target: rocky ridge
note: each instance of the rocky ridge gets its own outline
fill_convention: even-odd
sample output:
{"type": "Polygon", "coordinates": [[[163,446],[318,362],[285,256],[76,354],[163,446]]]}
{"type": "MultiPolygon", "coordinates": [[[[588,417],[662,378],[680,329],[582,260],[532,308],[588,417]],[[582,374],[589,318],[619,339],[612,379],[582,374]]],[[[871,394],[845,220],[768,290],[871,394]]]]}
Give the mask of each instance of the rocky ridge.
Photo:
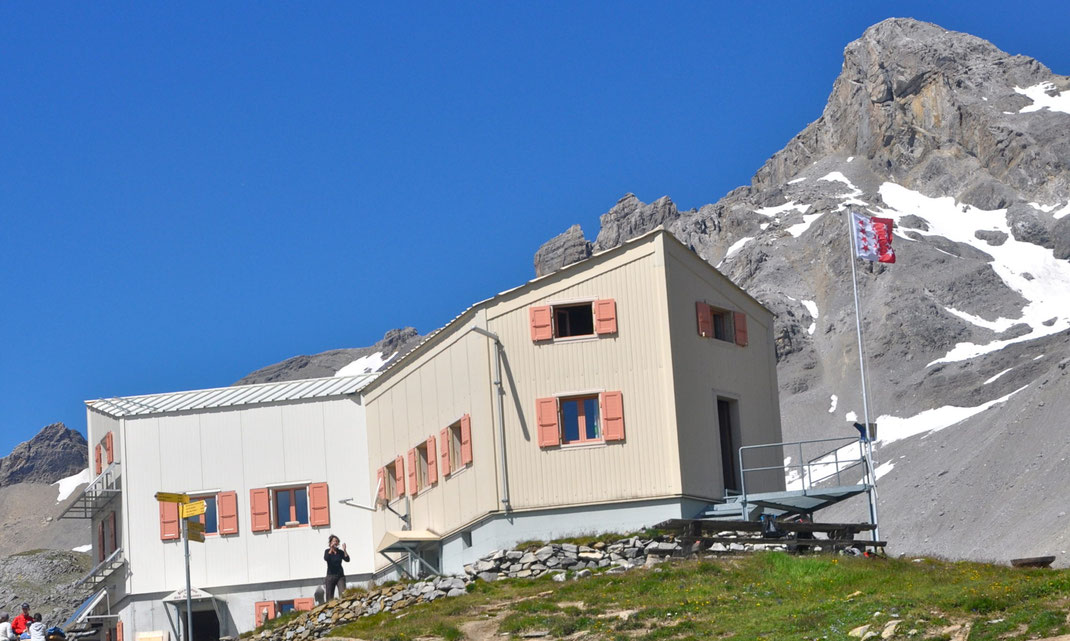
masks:
{"type": "Polygon", "coordinates": [[[87,467],[88,448],[85,438],[78,432],[68,428],[62,423],[54,423],[43,428],[31,439],[16,446],[9,455],[0,459],[0,488],[18,483],[39,483],[50,484],[75,474],[87,467]]]}
{"type": "Polygon", "coordinates": [[[57,550],[41,550],[0,558],[0,610],[12,614],[17,613],[22,602],[30,603],[32,612],[41,612],[46,626],[62,626],[78,606],[89,596],[87,591],[74,585],[91,567],[89,554],[57,550]]]}
{"type": "Polygon", "coordinates": [[[257,370],[236,381],[233,385],[242,385],[326,377],[334,376],[338,372],[355,361],[379,354],[383,356],[383,361],[374,363],[380,370],[418,345],[424,338],[412,327],[389,330],[381,340],[371,346],[360,348],[347,348],[332,350],[312,355],[299,355],[257,370]]]}
{"type": "MultiPolygon", "coordinates": [[[[647,205],[629,193],[600,218],[601,228],[590,248],[599,252],[661,225],[776,313],[775,336],[785,441],[843,435],[862,417],[845,212],[856,211],[895,219],[898,261],[894,266],[858,262],[873,418],[883,427],[878,453],[882,534],[896,551],[993,560],[1054,552],[1068,562],[1067,506],[1058,488],[1070,485],[1070,434],[1052,429],[1069,410],[1070,310],[1063,302],[1070,288],[1070,79],[1025,56],[1008,54],[980,38],[909,19],[886,19],[845,47],[843,67],[821,116],[760,167],[751,181],[715,203],[681,212],[667,196],[647,205]]],[[[537,274],[569,261],[557,250],[559,236],[536,253],[537,274]]],[[[822,519],[865,518],[857,502],[822,519]]],[[[580,230],[569,230],[567,248],[587,243],[580,230]]]]}

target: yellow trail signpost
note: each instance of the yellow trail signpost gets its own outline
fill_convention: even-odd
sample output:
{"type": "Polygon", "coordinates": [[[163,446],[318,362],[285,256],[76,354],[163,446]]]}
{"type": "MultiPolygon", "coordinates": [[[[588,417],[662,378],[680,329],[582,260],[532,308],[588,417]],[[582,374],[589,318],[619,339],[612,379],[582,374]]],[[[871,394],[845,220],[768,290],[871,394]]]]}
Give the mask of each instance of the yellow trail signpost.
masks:
{"type": "Polygon", "coordinates": [[[201,500],[182,504],[179,508],[181,518],[187,518],[204,514],[207,506],[205,500],[201,500]]]}
{"type": "Polygon", "coordinates": [[[190,498],[187,494],[164,492],[157,492],[155,495],[156,500],[160,502],[176,503],[185,504],[190,502],[190,498]]]}

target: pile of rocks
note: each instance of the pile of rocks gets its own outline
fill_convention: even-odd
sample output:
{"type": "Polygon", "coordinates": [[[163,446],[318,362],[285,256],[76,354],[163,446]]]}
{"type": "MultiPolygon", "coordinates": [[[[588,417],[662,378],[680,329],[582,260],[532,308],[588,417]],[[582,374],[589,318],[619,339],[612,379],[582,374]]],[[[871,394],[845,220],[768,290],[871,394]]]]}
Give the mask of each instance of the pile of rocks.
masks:
{"type": "Polygon", "coordinates": [[[733,553],[765,549],[784,549],[784,544],[758,538],[752,533],[720,532],[718,538],[732,541],[727,543],[717,542],[706,548],[698,544],[685,545],[673,536],[650,538],[629,537],[612,542],[595,542],[588,546],[566,543],[548,544],[533,550],[529,549],[497,550],[464,568],[466,575],[454,577],[436,577],[410,583],[399,583],[349,595],[315,608],[276,628],[259,632],[252,638],[267,641],[303,641],[322,637],[337,626],[382,612],[396,611],[417,603],[466,594],[468,584],[477,580],[492,581],[508,578],[535,578],[548,574],[556,581],[585,578],[598,569],[611,573],[624,572],[635,567],[652,565],[670,557],[688,557],[707,552],[733,553]]]}

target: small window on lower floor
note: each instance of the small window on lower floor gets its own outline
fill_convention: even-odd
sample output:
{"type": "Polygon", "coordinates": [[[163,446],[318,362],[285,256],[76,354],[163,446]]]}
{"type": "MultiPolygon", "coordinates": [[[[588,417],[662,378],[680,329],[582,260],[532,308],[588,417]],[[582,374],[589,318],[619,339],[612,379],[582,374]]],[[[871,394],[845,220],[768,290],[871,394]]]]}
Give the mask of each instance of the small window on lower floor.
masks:
{"type": "Polygon", "coordinates": [[[292,599],[287,601],[276,601],[276,607],[277,615],[283,615],[295,611],[295,603],[292,599]]]}
{"type": "Polygon", "coordinates": [[[602,440],[599,417],[599,396],[585,396],[583,397],[563,398],[560,402],[563,438],[564,444],[573,443],[598,442],[602,440]]]}
{"type": "Polygon", "coordinates": [[[309,524],[309,516],[307,487],[295,487],[297,488],[275,489],[274,494],[275,502],[275,527],[280,528],[301,526],[309,524]]]}

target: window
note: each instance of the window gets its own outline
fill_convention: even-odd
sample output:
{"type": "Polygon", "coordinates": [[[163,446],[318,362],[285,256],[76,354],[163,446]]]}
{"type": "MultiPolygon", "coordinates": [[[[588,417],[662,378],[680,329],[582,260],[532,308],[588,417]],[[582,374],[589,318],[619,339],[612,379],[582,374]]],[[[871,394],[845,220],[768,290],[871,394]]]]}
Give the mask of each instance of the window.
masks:
{"type": "Polygon", "coordinates": [[[421,491],[430,486],[429,471],[429,458],[428,447],[426,442],[416,447],[416,473],[417,491],[421,491]]]}
{"type": "Polygon", "coordinates": [[[276,601],[276,611],[279,616],[295,611],[295,604],[293,600],[286,601],[276,601]]]}
{"type": "Polygon", "coordinates": [[[274,522],[276,528],[295,527],[309,524],[308,494],[306,486],[296,488],[278,489],[274,491],[274,522]]]}
{"type": "Polygon", "coordinates": [[[206,504],[206,510],[204,514],[198,516],[196,520],[205,525],[205,535],[209,534],[213,535],[219,533],[219,524],[217,500],[217,495],[213,495],[191,496],[191,501],[203,500],[206,504]]]}
{"type": "Polygon", "coordinates": [[[552,305],[534,306],[529,308],[530,327],[532,340],[537,342],[560,338],[615,334],[617,330],[616,304],[614,299],[602,299],[600,300],[552,305]]]}
{"type": "Polygon", "coordinates": [[[382,482],[382,489],[380,493],[381,498],[392,501],[400,497],[398,478],[402,477],[397,468],[397,462],[396,460],[383,467],[382,482]]]}
{"type": "Polygon", "coordinates": [[[726,311],[711,307],[711,311],[713,330],[713,337],[719,340],[731,342],[733,338],[731,314],[726,311]]]}
{"type": "Polygon", "coordinates": [[[580,397],[561,399],[560,408],[563,433],[563,444],[601,441],[601,435],[599,416],[599,400],[597,396],[580,397]]]}
{"type": "Polygon", "coordinates": [[[554,322],[554,337],[586,336],[594,334],[594,320],[591,302],[577,305],[553,306],[554,322]]]}
{"type": "Polygon", "coordinates": [[[448,428],[448,448],[449,458],[453,472],[463,469],[462,460],[462,433],[461,422],[459,421],[448,428]]]}

